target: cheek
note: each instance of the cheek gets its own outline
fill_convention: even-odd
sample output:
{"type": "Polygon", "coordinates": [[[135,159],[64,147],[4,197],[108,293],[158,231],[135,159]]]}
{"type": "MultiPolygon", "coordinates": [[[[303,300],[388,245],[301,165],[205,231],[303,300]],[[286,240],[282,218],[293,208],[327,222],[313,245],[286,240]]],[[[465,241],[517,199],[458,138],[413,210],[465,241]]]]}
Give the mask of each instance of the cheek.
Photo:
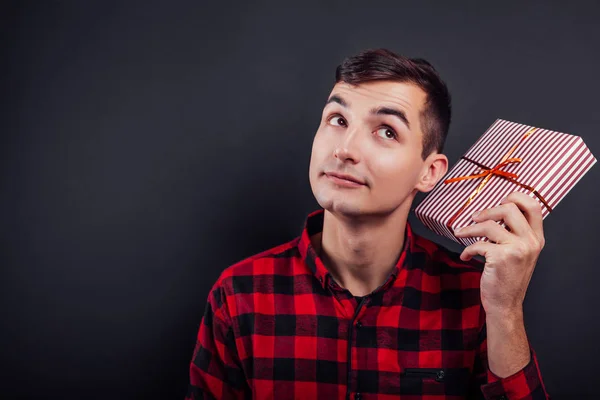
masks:
{"type": "Polygon", "coordinates": [[[399,173],[397,172],[402,169],[404,164],[402,159],[402,155],[391,152],[389,153],[385,153],[379,152],[376,157],[370,157],[371,163],[371,169],[375,171],[377,174],[383,177],[391,177],[399,173]]]}
{"type": "Polygon", "coordinates": [[[396,153],[390,153],[374,158],[371,163],[370,168],[376,179],[383,190],[394,190],[409,183],[414,179],[416,164],[412,158],[407,158],[405,155],[396,153]]]}
{"type": "Polygon", "coordinates": [[[323,136],[318,131],[313,140],[312,151],[311,149],[310,169],[311,173],[316,173],[318,168],[322,168],[324,163],[328,146],[323,136]]]}
{"type": "Polygon", "coordinates": [[[318,161],[322,161],[327,154],[329,154],[329,150],[331,145],[327,139],[327,137],[322,131],[318,131],[315,136],[313,140],[312,150],[311,157],[318,161]]]}

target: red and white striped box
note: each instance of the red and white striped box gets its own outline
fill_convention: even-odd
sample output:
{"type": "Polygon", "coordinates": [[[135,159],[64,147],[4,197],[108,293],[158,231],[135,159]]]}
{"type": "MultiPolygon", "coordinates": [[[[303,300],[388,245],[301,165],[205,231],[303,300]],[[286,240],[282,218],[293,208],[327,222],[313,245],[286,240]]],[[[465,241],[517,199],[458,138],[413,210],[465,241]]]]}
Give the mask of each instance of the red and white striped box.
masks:
{"type": "Polygon", "coordinates": [[[498,119],[488,129],[471,147],[447,174],[414,210],[416,217],[430,230],[466,246],[480,240],[489,241],[487,237],[475,237],[457,238],[453,234],[458,228],[475,224],[471,217],[475,212],[499,205],[501,200],[512,192],[518,191],[529,195],[539,201],[544,219],[597,161],[580,137],[563,133],[498,119]]]}

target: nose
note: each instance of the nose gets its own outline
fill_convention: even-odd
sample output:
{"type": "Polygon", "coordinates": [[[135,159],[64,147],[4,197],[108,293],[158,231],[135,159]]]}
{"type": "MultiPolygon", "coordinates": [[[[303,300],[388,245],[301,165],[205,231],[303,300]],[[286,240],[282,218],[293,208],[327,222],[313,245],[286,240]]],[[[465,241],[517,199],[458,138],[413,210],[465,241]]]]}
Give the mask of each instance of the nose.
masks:
{"type": "Polygon", "coordinates": [[[342,140],[337,144],[334,150],[334,157],[340,160],[341,162],[350,161],[353,163],[357,163],[359,161],[358,144],[359,135],[357,130],[352,130],[348,129],[345,133],[342,140]]]}

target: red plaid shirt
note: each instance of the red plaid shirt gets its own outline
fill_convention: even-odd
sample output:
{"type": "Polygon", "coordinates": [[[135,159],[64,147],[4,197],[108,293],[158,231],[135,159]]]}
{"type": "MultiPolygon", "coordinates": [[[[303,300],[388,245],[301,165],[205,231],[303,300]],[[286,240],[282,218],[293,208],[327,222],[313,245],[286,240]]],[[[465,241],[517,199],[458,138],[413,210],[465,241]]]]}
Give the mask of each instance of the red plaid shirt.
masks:
{"type": "Polygon", "coordinates": [[[522,370],[504,379],[497,378],[487,367],[485,316],[479,293],[482,264],[478,261],[462,262],[459,255],[413,233],[407,221],[404,246],[396,265],[384,284],[360,301],[333,280],[312,245],[309,237],[322,231],[323,209],[309,214],[302,235],[290,242],[253,256],[226,269],[211,290],[190,367],[190,383],[187,399],[235,399],[239,398],[276,399],[400,399],[421,400],[480,399],[549,399],[543,384],[535,354],[531,348],[531,362],[522,370]]]}

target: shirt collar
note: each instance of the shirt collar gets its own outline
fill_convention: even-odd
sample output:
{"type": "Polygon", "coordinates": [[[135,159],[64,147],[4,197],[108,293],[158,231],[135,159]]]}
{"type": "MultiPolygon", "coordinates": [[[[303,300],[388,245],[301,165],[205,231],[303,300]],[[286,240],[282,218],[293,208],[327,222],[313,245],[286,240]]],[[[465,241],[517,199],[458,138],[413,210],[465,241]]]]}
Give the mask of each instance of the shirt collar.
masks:
{"type": "MultiPolygon", "coordinates": [[[[304,227],[298,243],[298,248],[303,260],[307,266],[319,281],[321,285],[325,288],[327,287],[327,281],[331,275],[320,258],[311,242],[310,237],[318,233],[322,232],[324,219],[324,209],[320,209],[310,213],[306,219],[304,227]]],[[[405,231],[405,238],[402,251],[389,277],[395,278],[401,270],[410,262],[414,241],[414,234],[407,219],[405,231]]]]}

